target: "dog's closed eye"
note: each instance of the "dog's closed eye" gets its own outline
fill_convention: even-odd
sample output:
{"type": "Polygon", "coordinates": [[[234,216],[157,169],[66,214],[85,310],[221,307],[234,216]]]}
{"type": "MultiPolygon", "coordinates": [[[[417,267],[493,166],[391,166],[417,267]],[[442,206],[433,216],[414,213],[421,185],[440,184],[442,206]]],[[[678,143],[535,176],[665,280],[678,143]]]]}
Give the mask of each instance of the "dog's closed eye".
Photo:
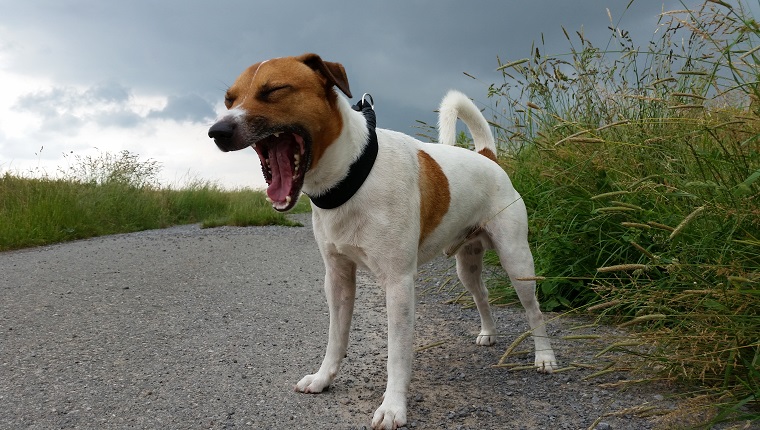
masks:
{"type": "Polygon", "coordinates": [[[229,109],[231,108],[234,103],[236,99],[236,97],[230,93],[228,91],[225,95],[224,102],[225,106],[229,109]]]}
{"type": "Polygon", "coordinates": [[[258,94],[258,98],[263,101],[269,101],[272,96],[281,91],[292,88],[292,86],[288,84],[280,84],[276,85],[268,85],[263,87],[258,94]]]}

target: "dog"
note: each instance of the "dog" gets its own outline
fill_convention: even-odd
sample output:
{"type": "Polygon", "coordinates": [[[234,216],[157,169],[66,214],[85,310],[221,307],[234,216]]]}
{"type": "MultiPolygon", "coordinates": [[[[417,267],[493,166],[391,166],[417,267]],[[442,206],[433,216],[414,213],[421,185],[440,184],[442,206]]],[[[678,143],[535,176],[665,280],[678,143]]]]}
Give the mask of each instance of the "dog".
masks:
{"type": "Polygon", "coordinates": [[[548,374],[558,367],[535,294],[534,263],[527,239],[528,232],[526,206],[505,172],[496,162],[496,147],[488,123],[474,104],[460,92],[450,91],[441,102],[439,118],[439,144],[423,143],[405,134],[375,127],[372,109],[363,97],[363,105],[353,110],[345,96],[352,97],[344,67],[339,63],[325,61],[310,52],[301,56],[270,59],[247,68],[227,91],[224,102],[228,111],[207,132],[221,151],[234,151],[251,147],[257,152],[268,187],[265,193],[276,211],[291,210],[302,192],[311,197],[313,230],[326,270],[324,287],[329,310],[329,330],[326,354],[317,372],[303,377],[294,387],[300,393],[320,393],[334,381],[347,348],[356,290],[356,268],[369,270],[386,292],[388,328],[387,386],[381,404],[374,414],[371,424],[374,429],[392,429],[405,425],[414,347],[415,279],[418,266],[443,252],[455,255],[458,277],[474,298],[482,323],[475,343],[489,347],[496,342],[497,331],[489,307],[488,294],[481,277],[483,253],[489,249],[495,249],[525,309],[535,344],[535,369],[548,374]],[[454,146],[457,118],[462,119],[473,136],[475,151],[454,146]]]}

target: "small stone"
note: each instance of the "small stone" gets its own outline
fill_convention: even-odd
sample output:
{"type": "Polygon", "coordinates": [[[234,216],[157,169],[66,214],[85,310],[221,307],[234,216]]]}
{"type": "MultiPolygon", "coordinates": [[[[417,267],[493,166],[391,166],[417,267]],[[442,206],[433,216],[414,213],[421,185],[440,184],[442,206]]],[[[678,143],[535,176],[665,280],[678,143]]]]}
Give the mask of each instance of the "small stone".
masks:
{"type": "Polygon", "coordinates": [[[611,425],[605,422],[600,422],[595,428],[595,430],[612,430],[612,429],[611,425]]]}

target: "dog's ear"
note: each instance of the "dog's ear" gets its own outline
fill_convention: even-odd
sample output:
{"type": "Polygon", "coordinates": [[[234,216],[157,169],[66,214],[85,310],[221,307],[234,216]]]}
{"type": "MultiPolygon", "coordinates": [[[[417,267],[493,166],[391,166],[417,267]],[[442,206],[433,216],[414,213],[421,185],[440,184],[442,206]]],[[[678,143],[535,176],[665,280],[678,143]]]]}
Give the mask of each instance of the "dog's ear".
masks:
{"type": "Polygon", "coordinates": [[[301,61],[312,69],[321,74],[327,81],[330,86],[335,86],[351,99],[352,96],[349,87],[347,76],[344,67],[339,63],[323,61],[319,55],[311,53],[308,53],[298,57],[301,61]]]}

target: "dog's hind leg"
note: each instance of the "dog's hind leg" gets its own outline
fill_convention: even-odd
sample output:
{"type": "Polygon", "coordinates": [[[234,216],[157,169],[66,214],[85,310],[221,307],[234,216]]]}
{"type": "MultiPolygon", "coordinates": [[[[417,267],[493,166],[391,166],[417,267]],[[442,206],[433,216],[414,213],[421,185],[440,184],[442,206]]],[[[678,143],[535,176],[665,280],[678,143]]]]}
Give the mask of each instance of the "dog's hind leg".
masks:
{"type": "Polygon", "coordinates": [[[346,354],[356,291],[356,264],[342,257],[333,255],[324,257],[326,270],[325,290],[329,311],[329,328],[327,349],[322,363],[317,373],[304,376],[297,384],[294,390],[305,393],[317,393],[321,392],[330,385],[337,375],[342,360],[346,354]]]}
{"type": "Polygon", "coordinates": [[[525,308],[535,345],[535,364],[537,371],[549,373],[559,368],[546,331],[546,326],[535,293],[536,283],[534,279],[535,275],[534,263],[527,238],[527,215],[521,200],[517,200],[515,204],[502,213],[488,224],[487,229],[499,256],[500,262],[507,273],[523,307],[525,308]]]}
{"type": "Polygon", "coordinates": [[[546,326],[535,295],[535,280],[520,280],[534,277],[532,268],[533,262],[527,246],[522,249],[511,249],[507,252],[499,252],[502,265],[508,273],[512,284],[516,290],[521,303],[526,311],[535,346],[535,365],[538,371],[550,373],[558,367],[546,330],[546,326]]]}
{"type": "Polygon", "coordinates": [[[476,305],[480,315],[481,323],[481,329],[476,339],[477,345],[490,346],[496,342],[496,331],[488,299],[488,292],[482,279],[482,268],[484,251],[485,251],[483,244],[480,240],[475,240],[463,246],[456,254],[457,269],[457,273],[460,280],[473,296],[476,305]]]}

